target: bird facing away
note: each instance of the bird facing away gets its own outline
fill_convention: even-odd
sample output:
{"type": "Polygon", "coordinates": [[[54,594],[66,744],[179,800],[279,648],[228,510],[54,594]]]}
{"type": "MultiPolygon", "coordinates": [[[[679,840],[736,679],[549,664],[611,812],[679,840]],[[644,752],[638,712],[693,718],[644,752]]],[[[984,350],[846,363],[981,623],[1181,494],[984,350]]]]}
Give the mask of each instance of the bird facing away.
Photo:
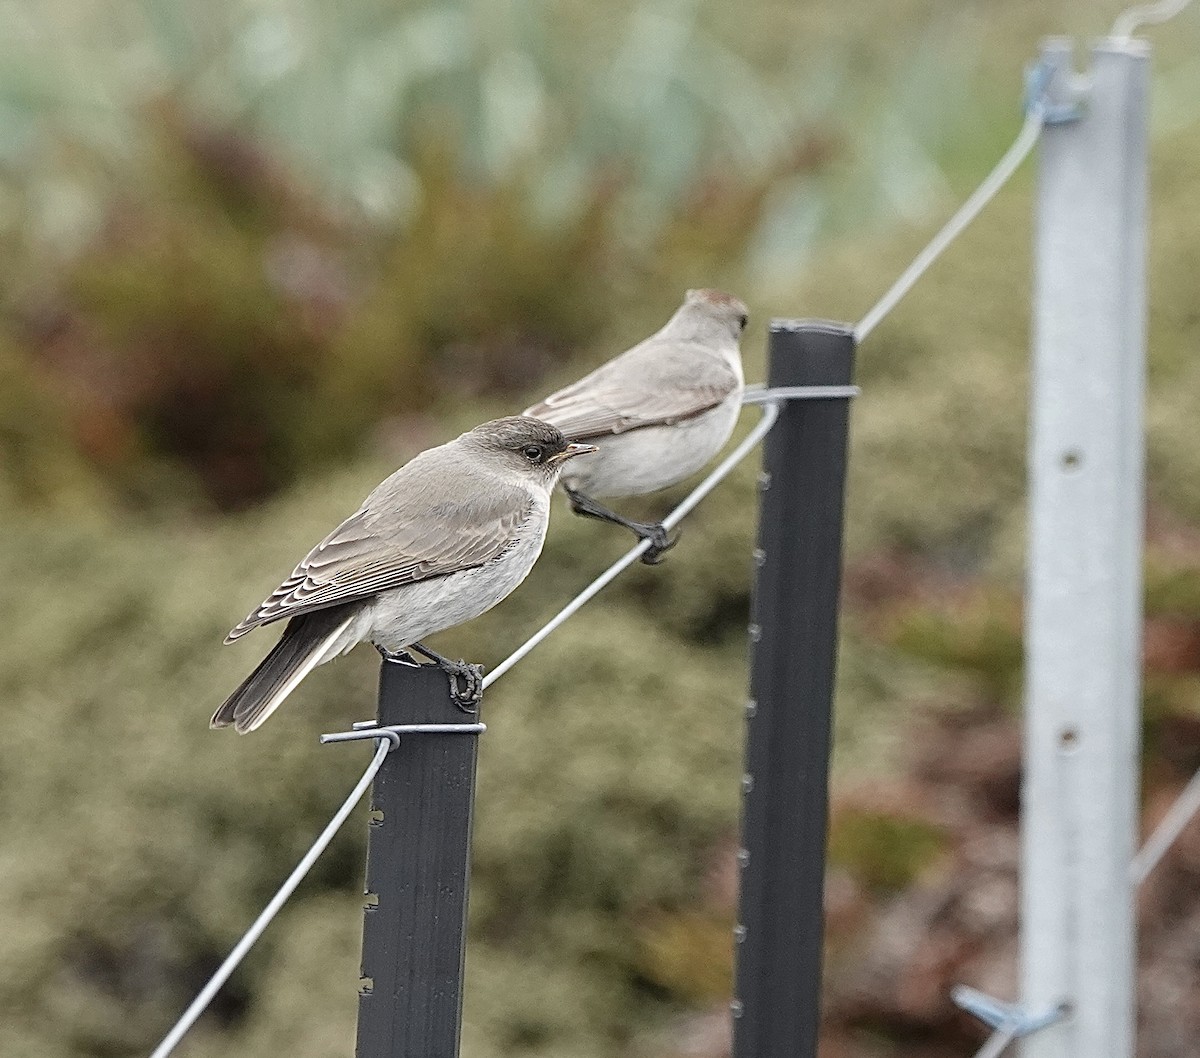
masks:
{"type": "Polygon", "coordinates": [[[313,549],[271,595],[228,634],[227,644],[259,626],[288,618],[283,635],[259,665],[212,716],[211,727],[233,726],[242,734],[258,728],[310,671],[367,639],[386,657],[399,659],[408,647],[433,661],[449,674],[454,700],[466,709],[481,696],[481,667],[448,660],[420,644],[425,637],[477,617],[506,597],[524,580],[541,552],[547,528],[551,493],[566,461],[596,449],[589,444],[569,443],[557,428],[530,417],[508,417],[485,423],[447,443],[422,452],[380,484],[356,511],[313,549]]]}
{"type": "Polygon", "coordinates": [[[660,331],[573,384],[550,395],[524,412],[557,426],[569,439],[590,442],[598,449],[595,455],[564,471],[561,481],[575,513],[621,524],[652,544],[642,559],[654,565],[675,542],[660,523],[635,522],[598,503],[596,497],[621,497],[654,492],[682,481],[706,465],[728,440],[739,414],[744,384],[739,339],[747,323],[747,308],[740,300],[717,290],[689,290],[682,305],[660,331]]]}

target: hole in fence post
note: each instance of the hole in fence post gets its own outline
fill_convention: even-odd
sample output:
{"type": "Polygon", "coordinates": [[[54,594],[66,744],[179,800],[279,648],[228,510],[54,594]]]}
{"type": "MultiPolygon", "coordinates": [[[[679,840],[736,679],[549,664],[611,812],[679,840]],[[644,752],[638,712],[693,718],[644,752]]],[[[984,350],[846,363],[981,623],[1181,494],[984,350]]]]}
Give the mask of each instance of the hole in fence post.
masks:
{"type": "Polygon", "coordinates": [[[1064,753],[1070,753],[1078,750],[1081,739],[1078,729],[1073,726],[1068,726],[1061,730],[1058,737],[1060,751],[1064,753]]]}

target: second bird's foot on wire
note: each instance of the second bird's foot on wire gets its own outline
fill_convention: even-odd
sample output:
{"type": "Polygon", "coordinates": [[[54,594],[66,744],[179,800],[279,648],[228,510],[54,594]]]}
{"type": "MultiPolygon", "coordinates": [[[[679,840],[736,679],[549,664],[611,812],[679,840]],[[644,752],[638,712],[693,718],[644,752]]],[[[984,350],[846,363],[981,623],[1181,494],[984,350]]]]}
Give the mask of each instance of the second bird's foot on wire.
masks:
{"type": "Polygon", "coordinates": [[[663,553],[675,546],[679,538],[679,533],[672,538],[662,523],[648,523],[631,520],[610,509],[590,496],[566,486],[565,491],[574,512],[582,516],[594,518],[619,525],[633,532],[641,540],[651,540],[651,547],[640,557],[644,564],[655,565],[661,562],[663,553]]]}
{"type": "Polygon", "coordinates": [[[681,533],[677,532],[674,536],[670,535],[667,529],[660,523],[649,523],[629,522],[628,527],[641,539],[652,541],[650,546],[641,557],[641,561],[646,564],[657,565],[662,561],[663,554],[675,546],[680,538],[681,533]]]}

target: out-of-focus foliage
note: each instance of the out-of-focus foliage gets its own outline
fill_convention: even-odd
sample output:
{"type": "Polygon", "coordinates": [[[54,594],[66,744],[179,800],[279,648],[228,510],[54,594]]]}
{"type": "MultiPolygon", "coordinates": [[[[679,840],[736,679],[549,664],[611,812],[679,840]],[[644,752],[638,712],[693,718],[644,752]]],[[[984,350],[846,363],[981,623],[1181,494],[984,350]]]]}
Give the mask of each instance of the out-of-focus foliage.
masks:
{"type": "MultiPolygon", "coordinates": [[[[307,467],[352,453],[382,420],[442,407],[460,396],[521,391],[572,350],[613,336],[612,319],[652,320],[647,292],[696,284],[793,286],[822,238],[928,208],[951,154],[997,141],[966,120],[979,91],[973,58],[995,31],[976,16],[937,17],[927,0],[911,0],[888,14],[907,46],[876,40],[866,0],[843,8],[844,23],[776,0],[755,0],[753,18],[733,18],[716,3],[682,0],[604,5],[423,3],[402,9],[366,0],[330,7],[314,0],[122,0],[97,4],[44,0],[10,7],[0,54],[0,233],[10,250],[0,268],[8,306],[3,328],[18,372],[50,376],[65,400],[64,441],[123,501],[239,507],[273,493],[307,467]]],[[[1029,15],[1016,1],[1007,40],[1029,15]]]]}
{"type": "MultiPolygon", "coordinates": [[[[458,4],[245,0],[103,3],[8,3],[0,55],[0,607],[10,616],[0,647],[7,744],[0,761],[0,1054],[107,1058],[147,1053],[287,872],[364,764],[362,747],[318,748],[314,735],[371,714],[376,658],[366,649],[314,673],[277,718],[249,739],[209,733],[206,717],[272,638],[220,648],[222,634],[398,461],[487,417],[510,412],[658,327],[688,286],[723,285],[749,300],[748,377],[761,378],[763,322],[772,313],[858,319],[1015,132],[1021,68],[1044,30],[1101,31],[1095,4],[786,3],[458,4]]],[[[997,871],[1007,871],[1015,797],[1031,195],[1023,173],[861,349],[854,422],[830,885],[831,1032],[844,1053],[911,1057],[969,1043],[945,998],[946,951],[973,951],[964,973],[1007,973],[1011,935],[977,926],[997,871]],[[888,961],[927,942],[939,972],[921,977],[888,961]],[[920,907],[955,909],[929,930],[920,907]]],[[[633,570],[487,694],[476,829],[464,1053],[468,1058],[594,1058],[719,1053],[729,981],[754,466],[747,464],[698,510],[663,568],[633,570]]],[[[1182,61],[1195,19],[1162,38],[1154,139],[1145,757],[1150,810],[1200,762],[1200,461],[1197,422],[1197,67],[1182,61]]],[[[352,1049],[365,821],[356,816],[179,1054],[323,1057],[352,1049]]],[[[493,613],[439,641],[444,651],[494,663],[627,543],[557,505],[546,554],[526,585],[493,613]]],[[[1185,856],[1159,904],[1196,882],[1185,856]]],[[[658,498],[626,505],[639,515],[666,507],[658,498]]]]}

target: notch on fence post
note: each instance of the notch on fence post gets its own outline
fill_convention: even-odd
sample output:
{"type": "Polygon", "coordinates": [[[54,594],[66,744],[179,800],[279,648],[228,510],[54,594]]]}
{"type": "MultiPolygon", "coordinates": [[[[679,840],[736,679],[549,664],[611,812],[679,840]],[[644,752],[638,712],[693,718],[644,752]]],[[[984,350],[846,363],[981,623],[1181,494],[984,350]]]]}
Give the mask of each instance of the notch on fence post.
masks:
{"type": "MultiPolygon", "coordinates": [[[[402,734],[400,744],[387,755],[372,788],[364,914],[362,968],[356,1058],[457,1058],[461,1033],[462,991],[471,832],[478,740],[475,733],[426,733],[402,734]]],[[[408,666],[384,661],[380,672],[379,725],[461,725],[469,719],[450,699],[447,676],[435,666],[408,666]]]]}
{"type": "MultiPolygon", "coordinates": [[[[819,1026],[828,779],[840,580],[849,401],[844,396],[788,402],[766,440],[751,630],[752,655],[742,833],[739,923],[735,932],[734,1058],[815,1058],[819,1026]]],[[[847,386],[852,382],[855,341],[851,327],[816,321],[773,321],[770,336],[769,386],[847,386]]]]}

